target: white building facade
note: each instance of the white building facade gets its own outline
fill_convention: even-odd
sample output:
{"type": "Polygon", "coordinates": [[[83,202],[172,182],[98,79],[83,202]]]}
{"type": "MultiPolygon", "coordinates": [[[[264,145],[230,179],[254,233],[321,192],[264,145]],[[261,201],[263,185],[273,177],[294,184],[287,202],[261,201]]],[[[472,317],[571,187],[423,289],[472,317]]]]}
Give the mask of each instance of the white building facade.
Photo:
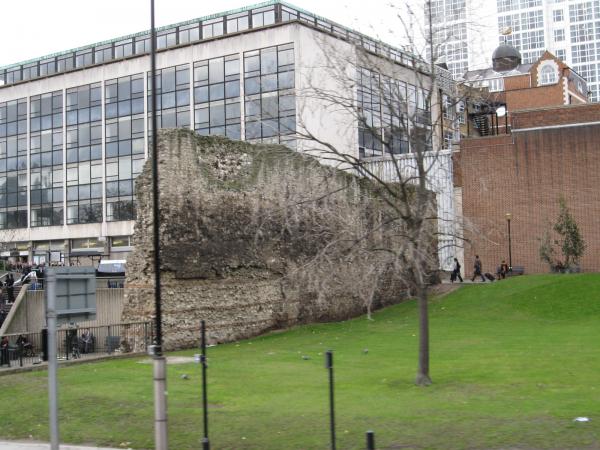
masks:
{"type": "Polygon", "coordinates": [[[518,2],[514,0],[497,0],[499,29],[511,29],[512,33],[506,36],[506,41],[522,53],[524,63],[533,63],[543,54],[544,50],[548,50],[566,63],[587,81],[591,101],[599,101],[600,87],[598,76],[600,68],[600,0],[531,0],[518,2]]]}
{"type": "MultiPolygon", "coordinates": [[[[1,257],[22,258],[34,263],[63,262],[87,256],[119,257],[130,250],[135,217],[134,182],[149,154],[149,33],[140,33],[18,64],[0,68],[0,188],[0,240],[3,244],[1,257]]],[[[431,128],[431,101],[414,67],[414,55],[393,48],[320,17],[280,2],[273,1],[162,28],[157,31],[157,118],[159,127],[189,127],[201,134],[221,135],[252,142],[280,143],[304,152],[316,152],[321,147],[313,141],[297,139],[297,132],[304,130],[357,158],[384,157],[389,152],[409,154],[408,138],[399,133],[386,145],[375,145],[350,111],[328,109],[326,100],[301,95],[315,82],[333,92],[348,92],[357,103],[362,89],[359,74],[351,74],[355,86],[349,92],[344,80],[333,78],[322,62],[331,59],[325,48],[334,48],[357,64],[359,50],[382,60],[390,69],[385,78],[399,90],[408,110],[412,109],[424,116],[423,126],[431,128]]],[[[385,118],[372,126],[387,129],[385,118]]],[[[377,118],[378,104],[367,104],[377,118]]],[[[439,145],[439,138],[433,137],[432,150],[439,145]]]]}

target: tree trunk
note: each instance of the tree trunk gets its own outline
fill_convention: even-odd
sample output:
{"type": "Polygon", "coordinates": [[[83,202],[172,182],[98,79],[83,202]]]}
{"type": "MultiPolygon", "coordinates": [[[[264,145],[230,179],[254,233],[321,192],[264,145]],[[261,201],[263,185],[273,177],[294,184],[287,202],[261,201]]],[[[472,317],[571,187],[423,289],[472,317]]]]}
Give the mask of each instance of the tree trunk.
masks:
{"type": "Polygon", "coordinates": [[[418,294],[419,318],[419,361],[417,375],[415,380],[415,384],[421,386],[429,386],[432,382],[429,373],[429,334],[428,311],[428,301],[426,288],[418,287],[418,294]]]}

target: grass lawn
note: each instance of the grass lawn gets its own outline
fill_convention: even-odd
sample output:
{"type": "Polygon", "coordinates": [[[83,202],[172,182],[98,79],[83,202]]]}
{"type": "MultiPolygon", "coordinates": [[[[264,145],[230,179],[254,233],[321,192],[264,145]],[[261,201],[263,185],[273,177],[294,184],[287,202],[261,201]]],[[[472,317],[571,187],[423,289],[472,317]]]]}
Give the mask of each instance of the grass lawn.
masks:
{"type": "MultiPolygon", "coordinates": [[[[493,284],[466,286],[443,298],[431,301],[431,373],[434,384],[424,389],[413,385],[417,358],[417,312],[414,300],[375,313],[373,322],[362,318],[346,322],[314,325],[209,349],[210,436],[213,449],[328,449],[328,394],[323,352],[334,349],[338,449],[364,449],[364,431],[374,429],[378,449],[600,449],[600,274],[520,276],[493,284]],[[572,422],[578,415],[592,418],[587,424],[572,422]]],[[[117,446],[123,443],[134,448],[153,448],[152,366],[137,358],[59,368],[61,442],[117,446]]],[[[0,438],[48,440],[46,371],[0,377],[0,438]]],[[[169,439],[172,450],[198,449],[202,431],[200,368],[199,364],[169,365],[168,380],[169,439]]],[[[192,355],[194,350],[175,354],[192,355]]]]}

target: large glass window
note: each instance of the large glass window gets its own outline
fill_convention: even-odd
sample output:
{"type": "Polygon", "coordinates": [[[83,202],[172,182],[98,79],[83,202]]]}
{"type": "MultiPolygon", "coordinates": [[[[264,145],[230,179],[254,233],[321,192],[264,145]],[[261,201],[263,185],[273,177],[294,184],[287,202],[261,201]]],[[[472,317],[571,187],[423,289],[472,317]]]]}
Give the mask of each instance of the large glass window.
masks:
{"type": "Polygon", "coordinates": [[[558,74],[556,68],[552,65],[545,65],[540,72],[540,79],[539,81],[541,85],[547,84],[552,84],[557,82],[558,78],[558,74]]]}
{"type": "Polygon", "coordinates": [[[135,54],[142,54],[150,52],[150,40],[149,35],[145,35],[143,36],[139,36],[135,38],[135,54]]]}
{"type": "Polygon", "coordinates": [[[218,36],[223,35],[224,31],[223,27],[224,19],[223,17],[219,17],[211,20],[206,20],[202,22],[202,36],[204,39],[218,36]]]}
{"type": "Polygon", "coordinates": [[[126,40],[116,42],[114,45],[114,55],[116,59],[121,58],[133,55],[133,39],[131,38],[126,40]]]}
{"type": "Polygon", "coordinates": [[[182,26],[179,29],[179,44],[184,44],[196,41],[200,39],[199,25],[197,23],[192,25],[182,26]]]}
{"type": "Polygon", "coordinates": [[[227,33],[232,33],[245,30],[249,28],[249,16],[247,11],[242,13],[234,14],[227,16],[227,33]]]}
{"type": "Polygon", "coordinates": [[[81,239],[71,239],[71,250],[74,251],[80,250],[97,249],[102,249],[105,245],[97,238],[85,238],[81,239]]]}
{"type": "Polygon", "coordinates": [[[135,178],[141,171],[144,161],[144,126],[145,122],[144,109],[144,80],[141,74],[106,81],[105,86],[105,112],[106,120],[105,124],[106,142],[106,221],[133,220],[135,217],[133,183],[135,178]]]}
{"type": "Polygon", "coordinates": [[[275,23],[275,8],[272,6],[252,10],[252,23],[253,27],[257,27],[269,25],[275,23]]]}
{"type": "MultiPolygon", "coordinates": [[[[379,74],[367,69],[360,69],[357,75],[359,81],[357,95],[359,109],[362,113],[359,122],[358,136],[360,157],[377,156],[382,155],[383,149],[383,137],[381,127],[382,108],[381,101],[381,95],[382,87],[379,74]]],[[[403,93],[406,100],[406,85],[404,85],[403,93]]],[[[405,124],[399,127],[399,129],[405,128],[405,124]]]]}
{"type": "Polygon", "coordinates": [[[194,101],[195,105],[194,118],[194,128],[201,135],[224,135],[232,139],[240,140],[241,136],[240,125],[241,116],[240,97],[240,63],[238,54],[198,62],[194,64],[194,101]]]}
{"type": "Polygon", "coordinates": [[[76,52],[75,59],[75,66],[78,68],[90,65],[93,63],[93,53],[92,48],[88,49],[87,49],[76,52]]]}
{"type": "Polygon", "coordinates": [[[27,64],[23,66],[22,71],[22,76],[23,80],[28,80],[34,78],[38,76],[38,68],[37,61],[33,63],[27,64]]]}
{"type": "Polygon", "coordinates": [[[245,120],[245,139],[251,141],[281,143],[295,148],[295,140],[294,135],[296,130],[294,80],[295,75],[294,64],[294,49],[292,43],[244,53],[244,62],[245,120]]]}
{"type": "Polygon", "coordinates": [[[58,72],[62,72],[70,70],[74,68],[74,55],[71,53],[72,54],[62,55],[57,58],[57,70],[58,72]]]}
{"type": "MultiPolygon", "coordinates": [[[[181,65],[179,66],[157,70],[156,75],[157,109],[157,124],[159,128],[190,127],[190,70],[188,65],[181,65]]],[[[149,77],[148,82],[148,110],[151,111],[151,80],[149,77]]]]}
{"type": "Polygon", "coordinates": [[[157,33],[157,49],[161,49],[173,46],[177,44],[177,32],[176,28],[172,28],[167,30],[161,31],[157,33]]]}
{"type": "Polygon", "coordinates": [[[67,224],[102,222],[102,134],[101,87],[100,83],[73,88],[66,91],[66,114],[67,128],[66,145],[67,149],[66,160],[67,164],[66,169],[67,188],[66,192],[67,202],[67,224]]]}
{"type": "Polygon", "coordinates": [[[108,44],[100,46],[94,48],[94,63],[100,63],[109,61],[113,59],[113,53],[112,44],[108,44]]]}
{"type": "Polygon", "coordinates": [[[40,61],[40,76],[43,76],[52,74],[56,72],[56,65],[54,57],[49,59],[40,61]]]}
{"type": "Polygon", "coordinates": [[[31,194],[30,198],[31,208],[30,227],[42,226],[63,225],[63,202],[64,194],[63,171],[63,94],[61,90],[54,92],[30,97],[30,178],[31,194]]]}
{"type": "Polygon", "coordinates": [[[27,100],[24,98],[0,104],[0,229],[9,228],[22,228],[27,227],[27,100]]]}
{"type": "MultiPolygon", "coordinates": [[[[410,141],[409,136],[431,136],[431,128],[430,93],[411,84],[383,76],[369,69],[361,68],[357,74],[357,96],[358,106],[362,114],[359,121],[358,136],[360,157],[367,157],[380,156],[386,153],[405,153],[410,151],[410,141]]],[[[432,141],[427,137],[425,144],[429,149],[432,141]]],[[[412,141],[417,142],[413,137],[412,141]]]]}

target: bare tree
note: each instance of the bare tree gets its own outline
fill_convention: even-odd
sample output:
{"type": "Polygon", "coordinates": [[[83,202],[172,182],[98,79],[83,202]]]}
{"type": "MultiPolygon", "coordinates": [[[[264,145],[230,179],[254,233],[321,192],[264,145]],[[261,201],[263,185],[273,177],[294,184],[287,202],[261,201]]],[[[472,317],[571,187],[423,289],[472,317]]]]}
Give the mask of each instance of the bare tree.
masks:
{"type": "MultiPolygon", "coordinates": [[[[444,124],[444,107],[454,108],[460,101],[449,76],[442,77],[444,70],[436,65],[437,53],[431,23],[431,2],[426,2],[426,10],[429,14],[429,25],[424,31],[431,59],[427,61],[408,53],[391,49],[380,42],[366,43],[349,42],[344,46],[327,34],[323,36],[318,55],[313,56],[313,64],[300,68],[302,87],[297,90],[299,117],[309,118],[298,123],[297,135],[301,140],[299,148],[329,163],[369,178],[377,185],[391,214],[383,220],[387,223],[397,223],[394,246],[365,245],[358,252],[367,265],[371,264],[363,252],[387,255],[386,261],[392,265],[418,301],[419,317],[419,355],[416,384],[427,385],[431,383],[429,364],[428,287],[437,276],[439,267],[438,255],[445,245],[454,247],[461,236],[451,215],[442,214],[434,199],[436,180],[452,178],[451,165],[442,163],[450,158],[449,149],[443,149],[444,130],[451,124],[444,124]],[[323,130],[318,118],[319,110],[325,110],[329,120],[340,124],[337,130],[323,130]],[[436,248],[437,240],[443,244],[436,248]]],[[[369,303],[374,290],[370,283],[378,281],[381,275],[376,269],[360,295],[369,303]]],[[[410,10],[404,10],[397,16],[406,31],[413,22],[410,10]]],[[[365,236],[364,242],[374,242],[365,236]]]]}
{"type": "Polygon", "coordinates": [[[391,201],[386,201],[387,193],[380,190],[376,183],[365,182],[355,175],[348,175],[332,169],[307,170],[299,177],[268,177],[273,168],[265,167],[258,176],[267,180],[262,186],[263,195],[252,199],[249,206],[254,218],[246,225],[254,236],[255,248],[268,248],[269,237],[278,232],[282,237],[277,242],[286,242],[286,236],[293,236],[295,241],[302,242],[302,255],[280,270],[275,267],[270,269],[282,273],[282,292],[306,299],[315,299],[318,304],[326,304],[333,298],[340,299],[335,303],[341,305],[340,317],[348,317],[347,312],[358,313],[356,306],[362,304],[370,320],[374,305],[387,304],[393,301],[391,293],[395,286],[402,283],[402,277],[397,275],[405,269],[396,267],[395,254],[400,251],[405,236],[403,223],[394,220],[395,212],[390,210],[391,201]]]}

